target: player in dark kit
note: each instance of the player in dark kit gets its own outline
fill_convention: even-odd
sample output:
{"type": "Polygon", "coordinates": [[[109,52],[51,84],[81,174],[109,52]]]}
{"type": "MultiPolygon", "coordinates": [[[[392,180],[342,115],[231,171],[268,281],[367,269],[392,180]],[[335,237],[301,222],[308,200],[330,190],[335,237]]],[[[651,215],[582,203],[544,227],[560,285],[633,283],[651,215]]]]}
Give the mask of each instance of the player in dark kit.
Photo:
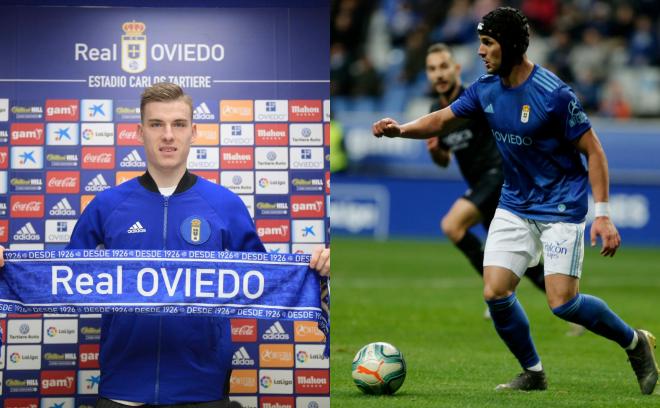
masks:
{"type": "MultiPolygon", "coordinates": [[[[480,222],[487,231],[497,208],[504,179],[502,168],[502,160],[485,118],[471,121],[450,133],[427,139],[427,146],[434,162],[442,167],[448,167],[452,153],[469,188],[464,195],[456,200],[441,222],[442,231],[468,259],[478,273],[483,276],[483,262],[484,254],[482,241],[469,230],[480,222]]],[[[434,90],[439,94],[439,99],[431,106],[431,112],[447,107],[465,91],[460,78],[461,66],[455,61],[450,49],[447,45],[439,43],[428,47],[426,59],[426,71],[427,77],[434,90]]],[[[539,290],[545,290],[543,264],[528,268],[525,274],[539,290]]],[[[489,318],[488,308],[484,317],[489,318]]]]}

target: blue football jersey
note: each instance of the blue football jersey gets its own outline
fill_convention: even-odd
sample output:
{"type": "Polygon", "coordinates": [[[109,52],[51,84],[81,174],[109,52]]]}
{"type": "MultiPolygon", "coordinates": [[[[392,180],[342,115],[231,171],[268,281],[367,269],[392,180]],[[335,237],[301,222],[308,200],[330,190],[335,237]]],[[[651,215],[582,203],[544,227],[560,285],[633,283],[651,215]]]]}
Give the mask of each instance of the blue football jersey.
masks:
{"type": "Polygon", "coordinates": [[[505,87],[498,76],[484,75],[468,88],[450,107],[455,116],[472,118],[484,115],[489,124],[493,136],[502,155],[505,180],[501,194],[499,206],[522,217],[547,222],[583,222],[587,211],[588,173],[574,144],[592,126],[574,92],[554,74],[536,64],[531,74],[523,84],[513,88],[505,87]]]}

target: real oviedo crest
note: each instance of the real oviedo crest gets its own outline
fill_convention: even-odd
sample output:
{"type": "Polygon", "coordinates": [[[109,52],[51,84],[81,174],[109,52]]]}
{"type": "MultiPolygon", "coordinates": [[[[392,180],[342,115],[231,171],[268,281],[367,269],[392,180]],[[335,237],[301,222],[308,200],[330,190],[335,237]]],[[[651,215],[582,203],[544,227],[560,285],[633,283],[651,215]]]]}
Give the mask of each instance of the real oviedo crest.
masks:
{"type": "Polygon", "coordinates": [[[204,243],[209,239],[211,231],[209,223],[204,218],[197,216],[190,216],[183,221],[180,228],[180,232],[185,241],[194,245],[200,245],[204,243]]]}

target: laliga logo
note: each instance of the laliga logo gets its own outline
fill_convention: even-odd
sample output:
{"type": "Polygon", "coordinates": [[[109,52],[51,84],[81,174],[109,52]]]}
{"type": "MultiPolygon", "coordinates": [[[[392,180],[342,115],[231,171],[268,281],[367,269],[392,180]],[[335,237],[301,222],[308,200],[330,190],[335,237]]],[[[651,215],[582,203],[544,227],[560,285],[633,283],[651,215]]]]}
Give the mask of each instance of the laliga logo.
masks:
{"type": "Polygon", "coordinates": [[[10,360],[12,363],[16,363],[20,362],[21,358],[19,353],[17,352],[15,352],[10,355],[10,360]]]}
{"type": "Polygon", "coordinates": [[[52,326],[47,329],[47,335],[50,337],[55,337],[57,334],[57,330],[56,328],[52,326]]]}
{"type": "Polygon", "coordinates": [[[129,73],[138,73],[142,72],[146,69],[147,63],[146,54],[147,56],[147,41],[144,33],[146,26],[143,22],[132,21],[124,23],[122,27],[125,34],[121,36],[121,53],[122,57],[121,66],[122,70],[129,73]]]}
{"type": "Polygon", "coordinates": [[[260,383],[263,388],[269,388],[272,384],[272,380],[269,376],[265,376],[260,379],[260,383]]]}
{"type": "Polygon", "coordinates": [[[298,352],[296,358],[300,363],[303,363],[307,361],[308,360],[308,356],[306,352],[301,350],[301,351],[298,352]]]}

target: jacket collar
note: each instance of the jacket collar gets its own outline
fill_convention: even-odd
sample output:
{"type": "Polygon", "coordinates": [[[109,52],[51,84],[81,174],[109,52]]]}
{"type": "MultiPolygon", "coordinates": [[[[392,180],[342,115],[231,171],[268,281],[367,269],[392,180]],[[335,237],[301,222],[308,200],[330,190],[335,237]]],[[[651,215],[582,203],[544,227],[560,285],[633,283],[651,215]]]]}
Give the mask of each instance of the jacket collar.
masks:
{"type": "MultiPolygon", "coordinates": [[[[191,188],[195,183],[198,177],[187,170],[184,174],[177,185],[177,187],[173,193],[176,194],[184,192],[191,188]]],[[[138,180],[141,185],[148,190],[152,192],[159,193],[158,187],[156,183],[147,170],[143,175],[139,176],[138,180]]]]}

